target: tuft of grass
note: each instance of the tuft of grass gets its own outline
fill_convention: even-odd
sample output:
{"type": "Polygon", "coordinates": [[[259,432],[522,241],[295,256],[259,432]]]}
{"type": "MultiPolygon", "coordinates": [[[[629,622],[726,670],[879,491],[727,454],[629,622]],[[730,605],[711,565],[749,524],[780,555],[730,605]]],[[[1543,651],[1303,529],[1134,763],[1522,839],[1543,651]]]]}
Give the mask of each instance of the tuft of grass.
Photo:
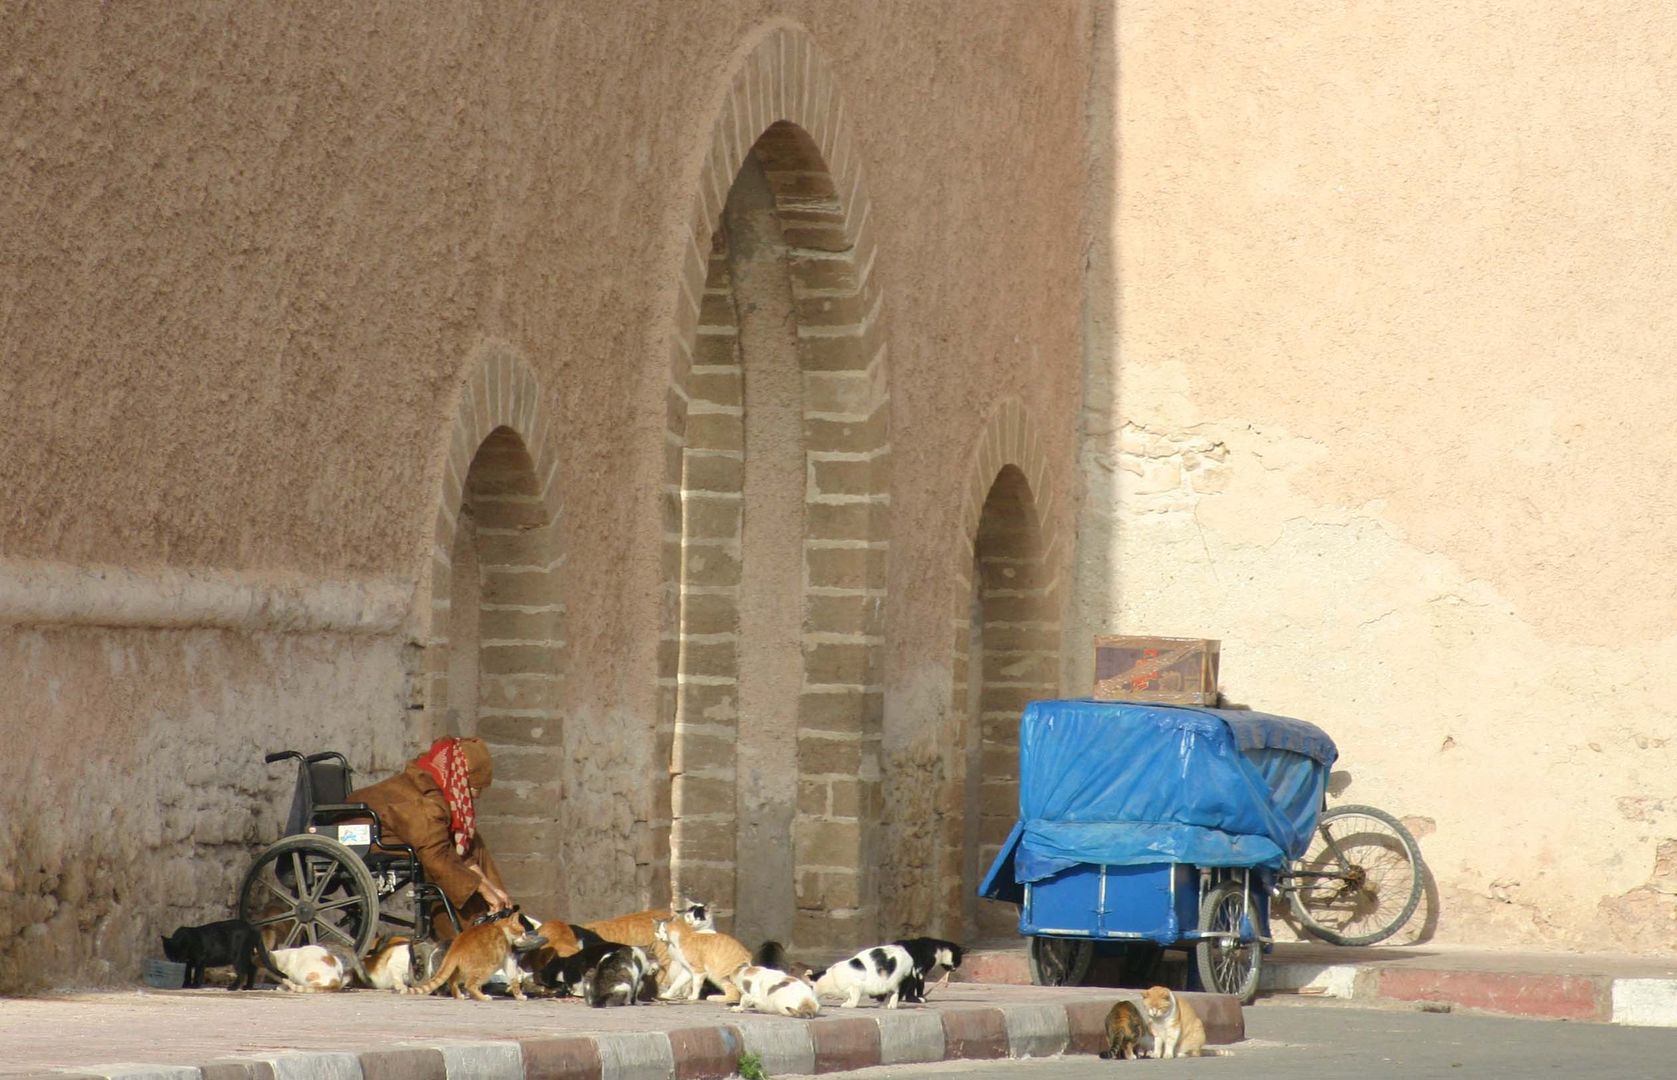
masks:
{"type": "Polygon", "coordinates": [[[769,1075],[764,1068],[759,1054],[754,1052],[744,1054],[738,1059],[737,1070],[738,1076],[743,1080],[769,1080],[769,1075]]]}

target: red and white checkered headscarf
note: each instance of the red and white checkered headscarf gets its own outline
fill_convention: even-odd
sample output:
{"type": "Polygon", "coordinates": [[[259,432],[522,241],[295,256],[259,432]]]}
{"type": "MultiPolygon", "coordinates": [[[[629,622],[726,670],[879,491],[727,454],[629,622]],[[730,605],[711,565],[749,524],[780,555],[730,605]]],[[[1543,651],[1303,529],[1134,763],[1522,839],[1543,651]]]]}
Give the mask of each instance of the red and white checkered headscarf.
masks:
{"type": "Polygon", "coordinates": [[[414,763],[433,777],[445,795],[450,814],[450,830],[457,853],[463,857],[470,851],[475,835],[475,813],[467,755],[460,739],[456,737],[444,737],[436,741],[426,753],[415,759],[414,763]]]}

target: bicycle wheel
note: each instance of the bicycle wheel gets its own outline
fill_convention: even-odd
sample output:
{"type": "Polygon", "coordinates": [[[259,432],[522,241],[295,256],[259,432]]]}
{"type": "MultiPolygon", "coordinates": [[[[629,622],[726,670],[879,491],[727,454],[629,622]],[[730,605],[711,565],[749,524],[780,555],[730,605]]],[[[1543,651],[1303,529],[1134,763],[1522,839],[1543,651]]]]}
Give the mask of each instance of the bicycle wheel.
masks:
{"type": "Polygon", "coordinates": [[[377,929],[379,906],[376,886],[365,864],[348,848],[333,839],[312,835],[294,835],[282,839],[261,852],[245,876],[239,892],[239,916],[263,929],[271,927],[277,937],[274,948],[335,943],[352,949],[357,956],[364,955],[377,929]]]}
{"type": "Polygon", "coordinates": [[[1033,984],[1044,986],[1078,986],[1089,970],[1093,955],[1093,942],[1072,939],[1032,936],[1028,951],[1029,968],[1033,984]]]}
{"type": "Polygon", "coordinates": [[[1236,881],[1224,881],[1209,891],[1201,905],[1199,931],[1212,936],[1202,938],[1195,944],[1194,953],[1201,984],[1206,990],[1236,996],[1242,1005],[1249,1004],[1256,995],[1262,967],[1262,943],[1257,939],[1244,886],[1236,881]]]}
{"type": "Polygon", "coordinates": [[[1291,866],[1289,898],[1295,915],[1311,934],[1337,945],[1368,945],[1382,941],[1398,931],[1416,911],[1422,891],[1422,862],[1418,846],[1410,832],[1393,815],[1366,805],[1344,805],[1324,811],[1305,857],[1291,866]]]}

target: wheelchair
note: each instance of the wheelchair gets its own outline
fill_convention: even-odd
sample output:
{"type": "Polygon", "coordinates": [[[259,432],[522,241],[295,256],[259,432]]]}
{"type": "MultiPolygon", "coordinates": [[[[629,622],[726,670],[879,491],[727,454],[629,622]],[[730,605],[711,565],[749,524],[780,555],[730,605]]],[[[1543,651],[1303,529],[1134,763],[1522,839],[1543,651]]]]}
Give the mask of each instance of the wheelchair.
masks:
{"type": "Polygon", "coordinates": [[[437,952],[432,941],[430,911],[439,900],[457,934],[461,926],[459,914],[440,887],[426,881],[416,852],[410,845],[382,837],[378,814],[366,804],[346,802],[354,774],[343,755],[332,750],[308,755],[287,749],[264,756],[267,764],[296,759],[298,772],[284,836],[262,851],[244,876],[238,895],[238,917],[255,925],[276,949],[311,944],[338,944],[363,957],[379,935],[405,934],[413,940],[415,968],[437,952]]]}

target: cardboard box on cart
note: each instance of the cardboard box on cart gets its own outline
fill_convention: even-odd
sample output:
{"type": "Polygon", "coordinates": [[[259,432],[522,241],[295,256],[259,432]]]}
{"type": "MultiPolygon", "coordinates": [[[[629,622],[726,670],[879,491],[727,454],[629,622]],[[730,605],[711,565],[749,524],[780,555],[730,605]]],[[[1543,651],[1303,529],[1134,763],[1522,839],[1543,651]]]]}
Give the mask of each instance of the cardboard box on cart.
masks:
{"type": "Polygon", "coordinates": [[[1221,641],[1209,639],[1108,635],[1095,637],[1095,682],[1093,696],[1096,700],[1161,704],[1215,706],[1218,702],[1218,670],[1221,641]]]}

